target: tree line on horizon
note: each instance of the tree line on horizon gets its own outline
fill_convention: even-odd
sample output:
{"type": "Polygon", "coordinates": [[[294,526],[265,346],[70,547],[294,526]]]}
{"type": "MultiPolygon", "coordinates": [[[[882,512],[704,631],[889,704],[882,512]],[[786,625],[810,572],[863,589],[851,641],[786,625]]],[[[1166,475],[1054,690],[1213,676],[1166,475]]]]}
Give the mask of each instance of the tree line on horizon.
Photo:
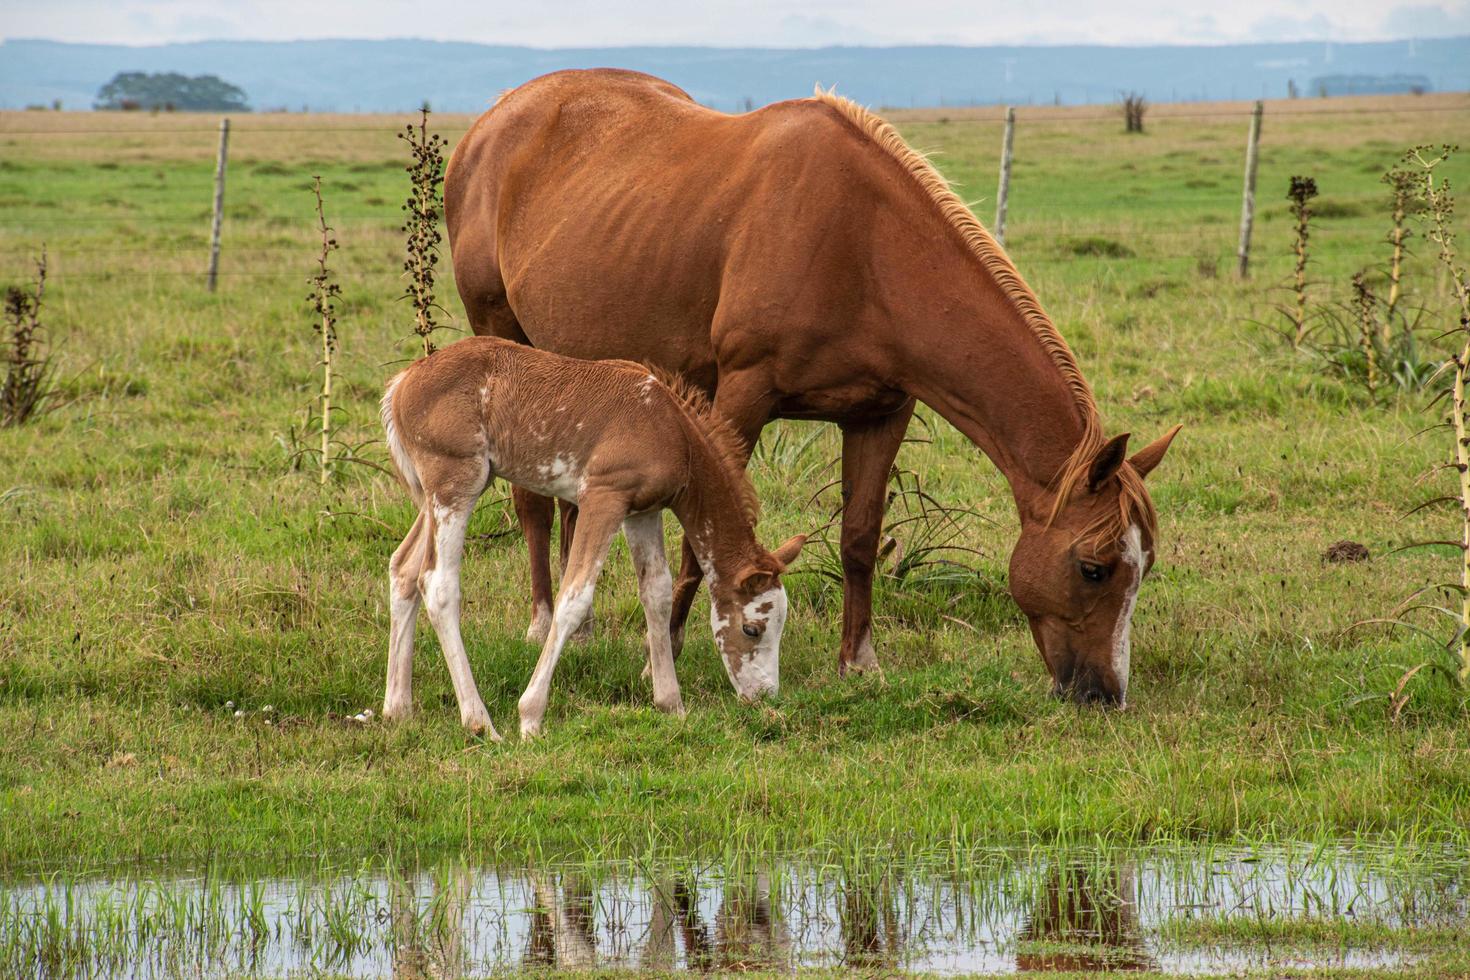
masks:
{"type": "Polygon", "coordinates": [[[124,111],[138,110],[159,111],[206,111],[251,112],[244,90],[212,74],[189,76],[176,72],[151,73],[139,71],[125,71],[118,73],[99,89],[94,107],[99,110],[124,111]]]}

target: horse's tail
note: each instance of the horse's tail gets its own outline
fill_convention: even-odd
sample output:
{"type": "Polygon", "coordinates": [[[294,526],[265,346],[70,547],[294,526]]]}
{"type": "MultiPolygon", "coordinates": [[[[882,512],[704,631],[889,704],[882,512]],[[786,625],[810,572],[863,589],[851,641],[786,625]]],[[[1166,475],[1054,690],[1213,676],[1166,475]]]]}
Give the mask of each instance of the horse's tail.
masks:
{"type": "Polygon", "coordinates": [[[396,389],[403,378],[405,372],[400,372],[389,381],[381,402],[381,418],[391,458],[396,470],[409,491],[416,505],[422,508],[424,504],[424,490],[412,459],[403,446],[394,408],[394,397],[396,389]]]}

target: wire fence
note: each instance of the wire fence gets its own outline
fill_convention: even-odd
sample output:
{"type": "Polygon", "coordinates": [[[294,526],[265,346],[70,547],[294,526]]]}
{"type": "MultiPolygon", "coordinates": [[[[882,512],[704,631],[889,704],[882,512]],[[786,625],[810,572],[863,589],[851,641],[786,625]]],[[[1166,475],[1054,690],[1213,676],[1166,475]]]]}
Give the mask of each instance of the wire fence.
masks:
{"type": "MultiPolygon", "coordinates": [[[[1174,150],[1158,155],[1177,163],[1193,183],[1187,190],[1157,180],[1110,188],[1088,204],[1093,210],[1085,215],[1063,206],[1012,199],[1007,243],[1023,270],[1092,263],[1102,268],[1148,265],[1163,272],[1233,256],[1240,203],[1240,161],[1213,151],[1202,156],[1174,150]],[[1152,213],[1166,210],[1186,220],[1217,214],[1210,224],[1160,229],[1152,213]],[[1098,217],[1097,207],[1113,213],[1098,217]]],[[[10,198],[7,218],[0,230],[0,275],[23,276],[40,241],[50,239],[54,279],[104,280],[137,277],[201,278],[207,274],[210,178],[201,161],[172,165],[170,180],[136,199],[86,213],[45,214],[55,202],[10,198]],[[193,214],[179,213],[179,196],[197,193],[200,208],[193,214]],[[168,213],[139,206],[157,198],[168,201],[168,213]]],[[[292,172],[279,162],[254,160],[234,164],[222,216],[226,230],[270,236],[274,241],[259,244],[228,242],[220,277],[232,279],[300,278],[316,234],[306,211],[282,208],[279,198],[262,201],[257,187],[245,206],[229,203],[257,174],[271,177],[273,190],[292,172]]],[[[400,201],[396,198],[362,208],[360,196],[330,218],[341,236],[345,275],[401,274],[400,201]]],[[[170,149],[191,141],[202,154],[220,134],[218,126],[8,128],[0,116],[0,139],[36,150],[44,137],[128,137],[130,145],[170,149]]],[[[1336,221],[1381,211],[1385,194],[1347,191],[1326,196],[1338,213],[1323,217],[1320,256],[1337,260],[1370,260],[1384,256],[1384,233],[1336,221]]],[[[231,124],[228,137],[289,136],[294,155],[310,151],[310,139],[375,133],[396,150],[402,124],[385,121],[373,124],[231,124]]],[[[1407,116],[1442,119],[1447,112],[1470,116],[1470,96],[1463,103],[1421,106],[1273,108],[1266,119],[1352,116],[1382,120],[1407,116]]],[[[1120,114],[1017,107],[1018,132],[1035,123],[1121,122],[1120,114]]],[[[1161,112],[1149,125],[1165,126],[1177,120],[1247,121],[1251,108],[1161,112]]],[[[974,108],[954,107],[972,115],[948,121],[1003,124],[1004,109],[997,106],[995,118],[973,116],[974,108]]],[[[25,165],[0,161],[0,178],[15,186],[25,165]]],[[[389,159],[357,170],[390,173],[389,159]]],[[[170,160],[149,159],[154,168],[169,166],[170,160]]],[[[304,188],[309,165],[299,165],[304,188]]],[[[454,131],[465,118],[441,127],[454,131]]]]}

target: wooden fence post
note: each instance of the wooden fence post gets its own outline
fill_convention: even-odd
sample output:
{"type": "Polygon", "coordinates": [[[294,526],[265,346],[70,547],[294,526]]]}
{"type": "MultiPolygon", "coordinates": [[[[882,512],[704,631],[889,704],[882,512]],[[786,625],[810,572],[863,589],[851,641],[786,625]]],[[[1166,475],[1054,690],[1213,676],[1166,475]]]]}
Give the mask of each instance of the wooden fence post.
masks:
{"type": "Polygon", "coordinates": [[[229,126],[229,118],[225,117],[220,120],[220,132],[215,180],[210,257],[208,275],[208,289],[212,292],[216,291],[220,246],[229,126]]]}
{"type": "Polygon", "coordinates": [[[1258,158],[1258,149],[1263,111],[1263,101],[1257,100],[1254,105],[1249,131],[1246,158],[1241,221],[1238,251],[1238,276],[1243,279],[1248,276],[1249,253],[1254,213],[1254,203],[1258,158]]]}
{"type": "Polygon", "coordinates": [[[1006,111],[1001,164],[997,197],[996,212],[993,234],[998,244],[1004,247],[1005,239],[1005,226],[1011,168],[1015,110],[1014,106],[1008,106],[1006,111]]]}

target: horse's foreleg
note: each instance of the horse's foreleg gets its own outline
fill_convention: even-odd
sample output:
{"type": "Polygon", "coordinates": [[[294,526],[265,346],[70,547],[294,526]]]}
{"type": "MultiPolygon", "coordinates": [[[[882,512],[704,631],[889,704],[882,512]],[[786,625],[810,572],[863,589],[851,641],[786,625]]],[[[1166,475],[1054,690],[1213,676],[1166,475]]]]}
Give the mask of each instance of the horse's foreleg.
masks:
{"type": "MultiPolygon", "coordinates": [[[[761,377],[737,374],[721,377],[714,402],[715,410],[730,424],[741,438],[743,445],[742,465],[747,462],[764,426],[769,419],[772,404],[769,384],[761,377]]],[[[680,570],[674,585],[670,626],[672,654],[676,659],[682,650],[687,619],[703,575],[686,533],[683,539],[680,570]]]]}
{"type": "Polygon", "coordinates": [[[871,620],[872,584],[878,540],[884,514],[888,477],[912,416],[913,401],[891,415],[875,420],[843,424],[842,467],[843,510],[840,544],[844,594],[842,638],[839,656],[839,673],[844,675],[849,671],[881,670],[872,642],[871,620]]]}
{"type": "Polygon", "coordinates": [[[596,582],[612,541],[627,512],[623,500],[605,499],[584,499],[579,532],[573,544],[552,617],[551,627],[526,690],[518,702],[522,737],[539,736],[549,699],[550,682],[563,647],[570,636],[591,612],[596,582]]]}
{"type": "Polygon", "coordinates": [[[527,545],[530,562],[531,584],[533,610],[532,621],[526,633],[527,641],[544,643],[551,626],[553,596],[549,560],[550,536],[554,510],[553,500],[518,487],[512,487],[513,504],[527,545]]]}

